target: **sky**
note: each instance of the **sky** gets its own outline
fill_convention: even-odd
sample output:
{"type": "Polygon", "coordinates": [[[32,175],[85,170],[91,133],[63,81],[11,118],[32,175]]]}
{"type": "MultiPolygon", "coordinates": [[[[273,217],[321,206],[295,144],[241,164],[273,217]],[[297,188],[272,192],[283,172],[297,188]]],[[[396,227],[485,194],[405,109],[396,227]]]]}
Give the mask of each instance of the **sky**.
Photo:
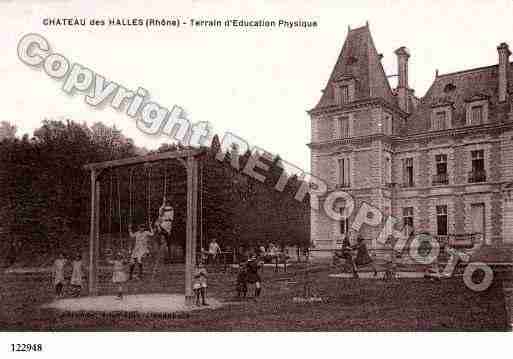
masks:
{"type": "Polygon", "coordinates": [[[77,62],[130,89],[146,88],[150,99],[170,109],[175,105],[183,106],[192,122],[209,121],[217,133],[231,132],[305,170],[309,169],[310,120],[306,111],[316,105],[343,44],[348,28],[363,26],[368,20],[377,50],[384,55],[382,62],[388,75],[397,74],[394,50],[404,45],[411,51],[409,81],[417,96],[423,96],[434,79],[436,68],[441,74],[498,63],[496,45],[505,41],[513,47],[513,0],[421,1],[358,1],[256,0],[241,6],[225,0],[154,1],[135,2],[90,0],[81,2],[65,0],[0,0],[0,43],[3,49],[0,58],[0,121],[8,121],[18,126],[18,134],[31,133],[46,118],[92,123],[99,121],[118,127],[139,146],[155,148],[170,139],[141,133],[132,118],[109,107],[97,109],[85,104],[83,94],[67,95],[61,90],[62,82],[50,78],[46,73],[32,69],[19,60],[16,52],[18,41],[27,33],[39,33],[49,41],[53,51],[60,53],[73,62],[77,62]],[[221,18],[314,20],[319,23],[317,28],[288,30],[280,29],[252,29],[238,30],[211,28],[172,27],[147,29],[143,27],[51,27],[43,25],[43,18],[83,17],[90,18],[164,17],[184,20],[221,18]]]}

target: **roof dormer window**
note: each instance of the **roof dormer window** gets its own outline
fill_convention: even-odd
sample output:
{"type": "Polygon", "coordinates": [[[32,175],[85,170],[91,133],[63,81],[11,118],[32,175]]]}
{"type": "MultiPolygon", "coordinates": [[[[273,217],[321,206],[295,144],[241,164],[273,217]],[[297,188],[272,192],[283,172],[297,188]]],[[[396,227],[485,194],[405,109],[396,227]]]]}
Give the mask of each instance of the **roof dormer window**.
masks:
{"type": "Polygon", "coordinates": [[[443,110],[439,110],[434,112],[432,120],[432,130],[438,131],[443,130],[445,130],[449,128],[448,121],[447,111],[443,110]]]}
{"type": "Polygon", "coordinates": [[[483,123],[483,105],[477,105],[471,107],[470,120],[470,125],[479,125],[483,123]]]}
{"type": "Polygon", "coordinates": [[[340,105],[344,105],[354,101],[355,83],[355,79],[351,76],[346,76],[342,75],[336,79],[336,81],[334,84],[335,99],[336,103],[340,105]]]}
{"type": "Polygon", "coordinates": [[[488,122],[488,98],[483,95],[476,95],[466,101],[466,126],[475,126],[484,124],[488,122]]]}
{"type": "Polygon", "coordinates": [[[452,110],[453,108],[451,103],[440,102],[432,106],[431,123],[431,130],[436,131],[446,130],[451,128],[452,120],[452,110]]]}

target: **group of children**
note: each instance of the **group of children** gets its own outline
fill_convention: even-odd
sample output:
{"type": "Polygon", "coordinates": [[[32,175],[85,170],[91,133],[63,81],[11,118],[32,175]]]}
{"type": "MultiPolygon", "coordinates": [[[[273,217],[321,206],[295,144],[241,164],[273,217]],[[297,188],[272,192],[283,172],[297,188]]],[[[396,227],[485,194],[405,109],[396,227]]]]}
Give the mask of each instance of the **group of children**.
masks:
{"type": "MultiPolygon", "coordinates": [[[[53,272],[55,292],[56,297],[61,298],[64,296],[64,289],[67,283],[66,275],[67,269],[67,265],[70,261],[65,257],[64,253],[61,253],[58,258],[54,261],[53,272]]],[[[83,282],[82,257],[80,254],[77,254],[71,262],[71,268],[72,268],[70,281],[71,289],[71,295],[75,297],[80,296],[82,290],[83,282]]]]}
{"type": "MultiPolygon", "coordinates": [[[[120,251],[107,261],[112,267],[112,281],[117,287],[117,298],[122,300],[126,281],[134,279],[134,271],[137,266],[138,274],[135,278],[143,278],[143,258],[150,253],[149,246],[150,241],[156,234],[150,222],[149,226],[139,225],[137,231],[133,232],[129,224],[129,236],[134,239],[134,245],[128,260],[120,251]]],[[[261,294],[261,278],[258,272],[259,264],[256,256],[251,256],[246,263],[240,265],[240,269],[237,279],[236,289],[238,297],[246,297],[248,284],[255,284],[255,298],[261,294]]],[[[206,301],[207,281],[207,271],[201,260],[197,266],[193,278],[193,289],[197,305],[209,305],[206,301]]],[[[169,201],[164,198],[163,204],[159,210],[159,217],[155,223],[160,234],[167,240],[171,232],[174,211],[169,201]]],[[[54,262],[54,279],[56,297],[62,297],[66,282],[65,271],[68,261],[62,253],[54,262]]],[[[72,271],[70,282],[73,296],[80,296],[83,284],[82,257],[78,254],[71,263],[72,271]]],[[[206,262],[216,263],[217,256],[222,252],[218,244],[214,238],[210,243],[208,252],[206,252],[206,262]]]]}
{"type": "Polygon", "coordinates": [[[131,252],[129,260],[123,257],[122,253],[117,253],[115,257],[109,260],[109,264],[113,265],[113,271],[112,282],[116,284],[118,293],[117,296],[118,299],[123,299],[124,287],[126,282],[135,278],[142,279],[143,275],[143,259],[150,253],[149,248],[149,241],[155,234],[153,228],[150,223],[149,228],[141,224],[135,232],[131,231],[133,226],[129,225],[129,236],[135,240],[134,246],[131,252]],[[138,268],[138,274],[134,278],[134,272],[136,265],[138,268]],[[128,264],[129,273],[127,276],[126,268],[128,264]]]}
{"type": "MultiPolygon", "coordinates": [[[[352,244],[349,238],[350,236],[344,238],[341,249],[335,251],[333,259],[335,264],[341,260],[349,266],[354,278],[359,278],[358,269],[361,267],[370,267],[373,271],[375,278],[378,274],[376,265],[370,254],[364,239],[359,235],[355,235],[355,240],[355,244],[352,244]]],[[[385,254],[385,258],[383,277],[384,280],[390,280],[396,278],[396,258],[397,254],[390,245],[385,254]]]]}
{"type": "Polygon", "coordinates": [[[156,227],[155,231],[150,220],[148,226],[140,224],[135,232],[132,231],[132,227],[130,224],[128,229],[130,238],[134,239],[134,245],[128,260],[120,253],[117,253],[113,259],[108,261],[113,267],[113,271],[112,282],[117,285],[118,293],[117,298],[122,300],[124,291],[124,284],[128,281],[134,279],[142,279],[143,275],[143,260],[150,252],[150,240],[155,237],[157,233],[164,239],[161,241],[156,241],[159,247],[165,243],[169,246],[174,215],[174,210],[169,200],[164,196],[163,202],[159,210],[159,215],[155,223],[156,227]],[[128,264],[128,276],[125,270],[128,264]],[[137,274],[134,273],[136,266],[138,270],[137,274]]]}
{"type": "Polygon", "coordinates": [[[342,248],[334,253],[334,261],[343,260],[349,266],[354,278],[359,278],[358,267],[365,266],[370,266],[372,269],[375,277],[378,275],[376,267],[373,260],[370,255],[366,244],[363,238],[359,234],[356,238],[356,243],[352,245],[349,239],[349,237],[345,237],[342,244],[342,248]],[[356,253],[355,257],[352,253],[356,253]]]}
{"type": "MultiPolygon", "coordinates": [[[[128,261],[121,252],[115,253],[114,257],[109,259],[107,263],[111,264],[113,269],[112,282],[117,285],[119,299],[123,299],[124,283],[134,278],[134,272],[136,265],[138,268],[138,274],[137,278],[142,278],[143,272],[143,259],[149,252],[149,241],[154,234],[152,226],[147,230],[146,226],[140,225],[136,232],[132,232],[131,225],[129,228],[129,233],[130,237],[135,239],[135,243],[128,261]],[[127,276],[127,264],[129,273],[127,276]]],[[[55,293],[58,298],[64,297],[64,289],[68,281],[66,278],[67,266],[70,262],[62,252],[54,262],[53,269],[53,273],[55,293]]],[[[76,297],[80,296],[83,285],[83,266],[82,257],[79,253],[71,262],[72,271],[70,281],[72,296],[76,297]]]]}
{"type": "MultiPolygon", "coordinates": [[[[143,224],[139,225],[137,231],[133,232],[131,224],[129,227],[129,236],[134,239],[134,245],[128,261],[119,252],[109,263],[113,265],[113,273],[112,282],[117,285],[118,293],[117,298],[122,300],[124,291],[124,285],[127,281],[135,278],[142,279],[143,275],[143,260],[150,252],[149,247],[150,241],[158,233],[154,229],[150,221],[148,227],[143,224]],[[134,277],[134,273],[136,266],[139,272],[134,277]],[[128,263],[129,273],[127,276],[126,269],[128,263]]],[[[163,202],[159,210],[159,217],[155,222],[158,232],[164,240],[158,242],[159,247],[164,243],[169,244],[174,216],[174,210],[169,200],[164,197],[163,202]]]]}
{"type": "Polygon", "coordinates": [[[239,263],[239,272],[237,277],[236,288],[238,298],[244,298],[247,296],[248,288],[248,284],[255,284],[255,289],[254,296],[259,297],[261,293],[262,287],[262,280],[258,272],[259,268],[258,260],[256,256],[251,256],[246,263],[239,263]]]}

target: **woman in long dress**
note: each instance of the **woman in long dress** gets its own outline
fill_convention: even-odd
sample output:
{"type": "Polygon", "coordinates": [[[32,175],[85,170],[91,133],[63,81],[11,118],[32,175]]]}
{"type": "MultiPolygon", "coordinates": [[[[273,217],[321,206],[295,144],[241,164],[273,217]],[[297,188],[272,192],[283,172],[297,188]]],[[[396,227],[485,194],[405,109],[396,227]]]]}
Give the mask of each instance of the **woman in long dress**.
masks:
{"type": "MultiPolygon", "coordinates": [[[[360,236],[358,236],[357,239],[356,250],[357,252],[355,260],[355,267],[358,268],[358,267],[370,265],[372,268],[374,272],[374,276],[377,276],[377,271],[375,266],[373,260],[370,255],[366,244],[365,243],[364,239],[360,236]]],[[[356,277],[358,277],[357,268],[356,270],[356,277]]]]}
{"type": "Polygon", "coordinates": [[[246,270],[246,279],[247,283],[251,284],[255,283],[255,297],[259,297],[261,292],[261,290],[262,280],[258,272],[259,267],[258,262],[256,256],[252,256],[248,261],[247,263],[246,270]]]}
{"type": "Polygon", "coordinates": [[[67,260],[62,252],[54,262],[53,271],[55,293],[58,298],[63,297],[63,290],[65,283],[65,278],[64,271],[67,260]]]}
{"type": "Polygon", "coordinates": [[[77,297],[80,296],[83,284],[82,257],[79,253],[72,262],[72,272],[71,281],[70,283],[72,288],[73,294],[73,296],[77,297]]]}

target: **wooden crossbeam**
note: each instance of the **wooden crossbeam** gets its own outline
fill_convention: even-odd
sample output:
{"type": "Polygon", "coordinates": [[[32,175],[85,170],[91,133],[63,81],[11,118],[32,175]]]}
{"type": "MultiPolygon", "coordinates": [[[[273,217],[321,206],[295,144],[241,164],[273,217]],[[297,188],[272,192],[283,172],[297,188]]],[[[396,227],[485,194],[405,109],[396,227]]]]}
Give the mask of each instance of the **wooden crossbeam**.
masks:
{"type": "MultiPolygon", "coordinates": [[[[129,166],[146,163],[156,162],[165,160],[174,159],[182,160],[186,158],[192,157],[196,157],[206,152],[206,150],[202,149],[189,149],[183,150],[172,151],[149,155],[133,157],[129,158],[93,163],[88,164],[84,165],[84,168],[90,170],[98,170],[110,168],[124,167],[129,166]]],[[[182,161],[179,162],[183,163],[182,161]]]]}

